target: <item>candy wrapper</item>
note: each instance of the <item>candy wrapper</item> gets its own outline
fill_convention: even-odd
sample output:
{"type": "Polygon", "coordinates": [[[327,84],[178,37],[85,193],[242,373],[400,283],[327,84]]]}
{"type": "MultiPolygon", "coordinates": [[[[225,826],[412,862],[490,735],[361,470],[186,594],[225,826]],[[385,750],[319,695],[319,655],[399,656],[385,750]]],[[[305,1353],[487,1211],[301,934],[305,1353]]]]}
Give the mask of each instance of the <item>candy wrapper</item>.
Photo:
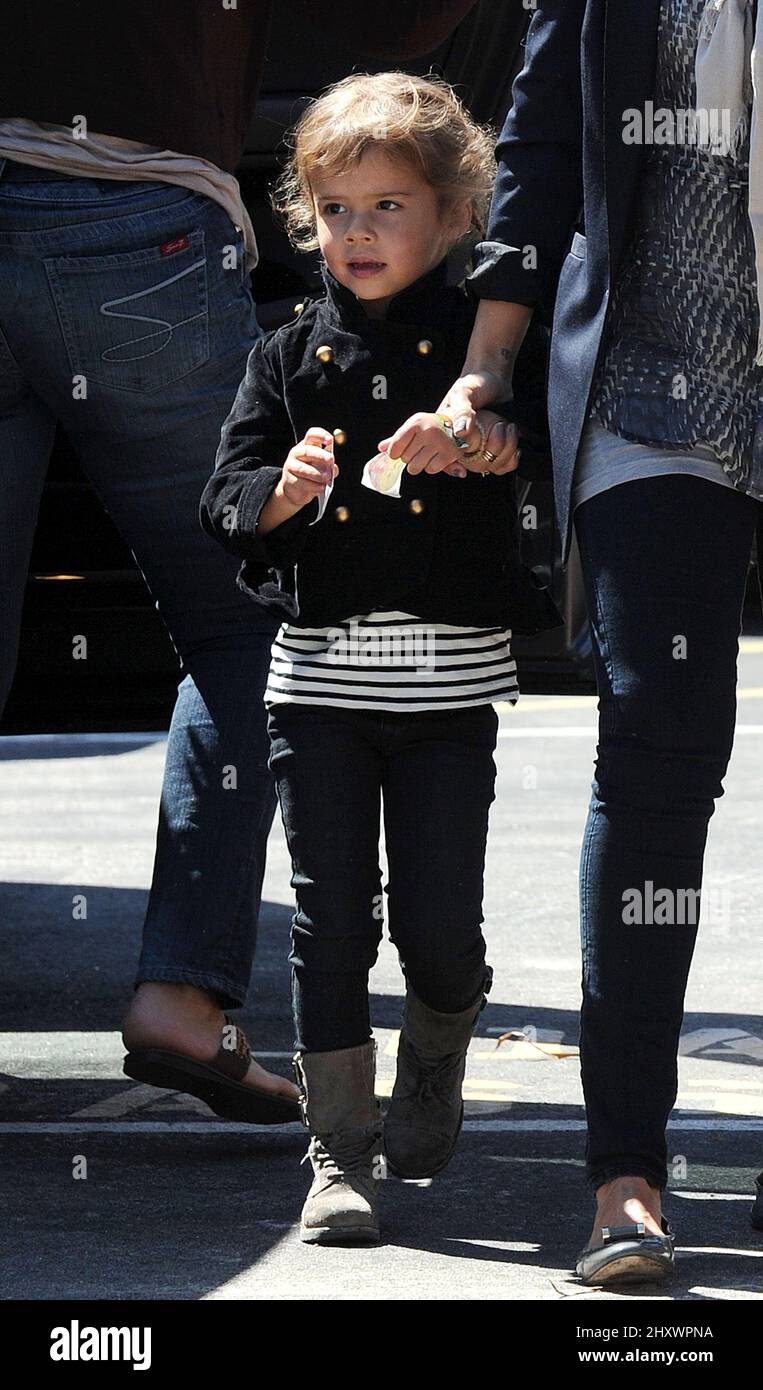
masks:
{"type": "MultiPolygon", "coordinates": [[[[361,480],[363,485],[381,494],[399,499],[401,495],[400,488],[402,474],[406,466],[403,458],[390,459],[386,453],[380,452],[367,462],[364,468],[361,480]]],[[[437,416],[438,426],[460,447],[464,447],[464,441],[454,437],[452,425],[443,417],[437,416]]]]}
{"type": "Polygon", "coordinates": [[[400,499],[400,486],[402,474],[405,468],[405,461],[401,458],[392,460],[384,453],[379,453],[365,464],[361,480],[363,485],[379,493],[400,499]]]}

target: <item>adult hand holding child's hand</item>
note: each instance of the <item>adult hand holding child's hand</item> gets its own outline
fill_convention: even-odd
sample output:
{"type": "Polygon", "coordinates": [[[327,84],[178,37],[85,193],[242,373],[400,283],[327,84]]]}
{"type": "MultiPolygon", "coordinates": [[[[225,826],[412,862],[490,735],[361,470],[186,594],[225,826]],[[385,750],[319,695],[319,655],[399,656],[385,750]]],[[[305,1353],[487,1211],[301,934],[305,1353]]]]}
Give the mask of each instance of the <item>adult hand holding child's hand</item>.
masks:
{"type": "Polygon", "coordinates": [[[464,478],[468,470],[481,473],[505,473],[515,470],[519,461],[517,427],[492,411],[478,409],[470,403],[468,396],[458,394],[457,389],[462,383],[458,382],[451,390],[439,413],[419,412],[409,417],[393,436],[379,442],[379,449],[386,452],[390,458],[404,458],[409,474],[446,472],[451,476],[464,478]],[[443,426],[444,419],[453,422],[453,432],[464,442],[460,446],[443,426]]]}
{"type": "MultiPolygon", "coordinates": [[[[439,407],[440,411],[452,419],[455,436],[464,441],[468,450],[487,448],[495,457],[494,461],[484,461],[479,452],[473,464],[480,470],[502,475],[517,468],[520,459],[518,431],[516,425],[484,408],[491,402],[504,399],[506,389],[498,375],[490,370],[484,369],[461,376],[452,386],[439,407]],[[479,424],[489,432],[489,438],[481,446],[479,434],[479,424]],[[492,421],[500,421],[493,430],[489,427],[492,421]]],[[[470,465],[464,460],[465,467],[470,465]]]]}

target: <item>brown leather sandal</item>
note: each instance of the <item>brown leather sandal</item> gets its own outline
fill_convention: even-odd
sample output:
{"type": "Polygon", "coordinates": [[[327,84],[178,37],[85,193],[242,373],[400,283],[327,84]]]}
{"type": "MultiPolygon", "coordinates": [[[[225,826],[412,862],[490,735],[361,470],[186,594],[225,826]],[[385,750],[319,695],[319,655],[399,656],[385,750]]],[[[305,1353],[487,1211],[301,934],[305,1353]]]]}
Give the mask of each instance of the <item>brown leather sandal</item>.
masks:
{"type": "Polygon", "coordinates": [[[127,1053],[123,1063],[123,1071],[127,1076],[150,1085],[191,1094],[203,1100],[215,1114],[227,1119],[263,1125],[275,1124],[302,1123],[298,1101],[275,1095],[260,1088],[242,1084],[251,1060],[250,1048],[244,1031],[230,1021],[227,1014],[217,1055],[211,1063],[204,1063],[186,1055],[160,1049],[142,1048],[127,1053]]]}

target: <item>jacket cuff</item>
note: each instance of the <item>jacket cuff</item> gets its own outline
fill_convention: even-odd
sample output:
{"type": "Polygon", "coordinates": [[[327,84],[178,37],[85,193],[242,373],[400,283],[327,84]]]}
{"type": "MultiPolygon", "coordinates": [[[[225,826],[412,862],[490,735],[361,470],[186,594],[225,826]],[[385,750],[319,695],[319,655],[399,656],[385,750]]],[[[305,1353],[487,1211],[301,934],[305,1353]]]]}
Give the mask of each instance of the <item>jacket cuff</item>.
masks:
{"type": "Polygon", "coordinates": [[[521,248],[514,247],[500,241],[488,241],[478,242],[473,251],[473,270],[466,278],[466,287],[478,297],[518,303],[530,307],[535,307],[543,302],[543,285],[538,269],[528,269],[523,264],[521,248]]]}
{"type": "Polygon", "coordinates": [[[236,530],[251,546],[251,559],[261,559],[271,567],[281,569],[295,562],[306,539],[308,526],[316,519],[316,505],[312,502],[263,535],[257,529],[260,516],[282,475],[282,469],[277,467],[261,467],[253,477],[238,501],[236,530]]]}

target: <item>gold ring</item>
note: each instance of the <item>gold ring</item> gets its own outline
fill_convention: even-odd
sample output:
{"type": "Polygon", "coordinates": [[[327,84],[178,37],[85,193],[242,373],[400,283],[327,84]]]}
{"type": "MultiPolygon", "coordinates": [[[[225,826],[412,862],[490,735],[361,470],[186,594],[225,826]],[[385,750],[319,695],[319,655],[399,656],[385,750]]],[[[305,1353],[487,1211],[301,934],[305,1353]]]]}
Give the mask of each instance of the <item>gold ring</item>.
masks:
{"type": "Polygon", "coordinates": [[[491,463],[495,462],[497,456],[493,452],[486,448],[481,450],[481,455],[487,462],[491,463]]]}

